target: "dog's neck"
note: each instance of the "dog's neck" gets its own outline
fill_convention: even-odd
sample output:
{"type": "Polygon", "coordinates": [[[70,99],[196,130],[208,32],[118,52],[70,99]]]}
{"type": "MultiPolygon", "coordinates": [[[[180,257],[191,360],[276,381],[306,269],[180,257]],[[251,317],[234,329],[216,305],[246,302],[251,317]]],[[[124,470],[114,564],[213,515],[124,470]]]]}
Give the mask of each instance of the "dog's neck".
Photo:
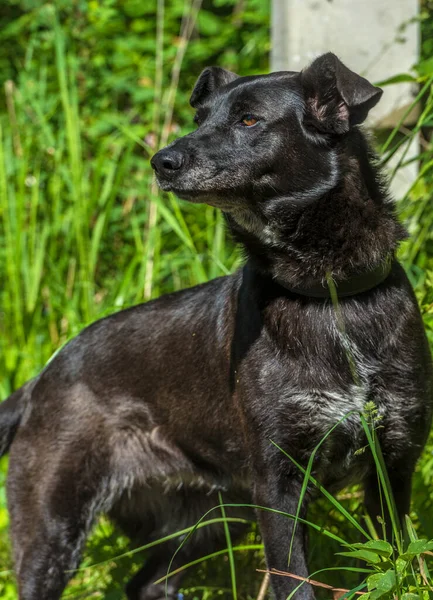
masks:
{"type": "Polygon", "coordinates": [[[344,156],[339,159],[340,178],[332,190],[318,198],[300,203],[289,197],[282,197],[268,202],[258,203],[259,209],[234,211],[226,216],[235,239],[244,246],[252,264],[260,271],[268,274],[289,287],[308,286],[315,282],[325,280],[329,274],[337,281],[344,281],[356,274],[374,269],[394,253],[400,240],[405,237],[405,231],[396,219],[394,205],[386,192],[380,172],[374,163],[366,145],[365,154],[344,156]]]}

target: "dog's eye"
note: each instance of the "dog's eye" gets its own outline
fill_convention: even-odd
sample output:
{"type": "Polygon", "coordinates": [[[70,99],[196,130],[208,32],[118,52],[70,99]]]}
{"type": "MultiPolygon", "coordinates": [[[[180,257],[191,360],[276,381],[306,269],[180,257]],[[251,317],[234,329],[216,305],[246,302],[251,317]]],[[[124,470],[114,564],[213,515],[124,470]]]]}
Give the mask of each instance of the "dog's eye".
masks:
{"type": "Polygon", "coordinates": [[[247,127],[252,127],[258,123],[258,119],[253,116],[254,115],[248,114],[246,115],[244,115],[241,121],[243,125],[244,125],[247,127]]]}

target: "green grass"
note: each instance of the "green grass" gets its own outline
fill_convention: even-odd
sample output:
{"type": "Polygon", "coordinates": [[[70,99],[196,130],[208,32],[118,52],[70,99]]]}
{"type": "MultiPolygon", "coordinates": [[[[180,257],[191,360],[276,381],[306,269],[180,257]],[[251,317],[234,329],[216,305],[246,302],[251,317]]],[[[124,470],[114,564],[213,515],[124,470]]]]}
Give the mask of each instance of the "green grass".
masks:
{"type": "MultiPolygon", "coordinates": [[[[188,42],[200,3],[184,4],[182,41],[173,52],[169,73],[164,63],[165,3],[158,1],[152,114],[146,129],[138,134],[131,115],[121,110],[104,113],[100,125],[103,135],[90,137],[80,91],[80,74],[77,57],[70,51],[64,25],[51,8],[47,13],[47,26],[53,37],[53,57],[57,78],[53,84],[48,64],[35,61],[32,42],[28,47],[16,81],[5,86],[5,108],[0,114],[0,395],[1,399],[36,373],[64,343],[95,319],[167,292],[200,283],[237,269],[241,256],[228,237],[221,214],[211,207],[190,205],[157,193],[148,160],[154,150],[175,135],[176,96],[182,63],[189,50],[188,42]]],[[[413,510],[407,523],[411,546],[403,546],[396,528],[397,548],[359,546],[361,534],[371,543],[377,536],[373,526],[363,525],[362,499],[357,490],[349,490],[334,498],[311,477],[312,459],[304,472],[304,485],[318,485],[323,497],[311,508],[307,523],[311,531],[311,575],[327,585],[354,590],[358,585],[358,570],[341,551],[366,553],[363,569],[368,578],[371,600],[379,598],[379,589],[386,589],[382,597],[409,600],[428,597],[428,587],[432,585],[430,543],[433,538],[433,442],[429,443],[419,465],[414,482],[413,510]]],[[[421,303],[429,339],[433,342],[433,294],[432,187],[433,153],[428,142],[422,147],[420,176],[399,203],[401,215],[407,223],[412,237],[402,246],[401,257],[421,303]]],[[[256,597],[264,575],[255,571],[264,568],[261,540],[254,526],[243,542],[233,546],[226,526],[227,549],[194,567],[185,584],[186,597],[206,600],[223,595],[244,599],[256,597]]],[[[140,567],[149,547],[130,553],[128,541],[103,517],[90,540],[82,563],[64,597],[87,597],[90,589],[98,597],[120,599],[125,581],[140,567]]],[[[7,458],[0,463],[0,597],[9,600],[16,598],[7,531],[7,516],[4,486],[7,458]]],[[[433,126],[432,73],[420,76],[420,116],[414,132],[433,126]]],[[[398,127],[384,142],[382,159],[385,164],[401,145],[409,144],[412,134],[397,134],[398,127]]],[[[376,457],[386,503],[391,504],[380,454],[366,420],[370,447],[376,457]]],[[[212,515],[207,515],[198,526],[206,526],[205,520],[226,519],[222,500],[212,515]]],[[[298,513],[286,517],[301,521],[298,513]]],[[[189,112],[184,101],[181,113],[189,112]]]]}

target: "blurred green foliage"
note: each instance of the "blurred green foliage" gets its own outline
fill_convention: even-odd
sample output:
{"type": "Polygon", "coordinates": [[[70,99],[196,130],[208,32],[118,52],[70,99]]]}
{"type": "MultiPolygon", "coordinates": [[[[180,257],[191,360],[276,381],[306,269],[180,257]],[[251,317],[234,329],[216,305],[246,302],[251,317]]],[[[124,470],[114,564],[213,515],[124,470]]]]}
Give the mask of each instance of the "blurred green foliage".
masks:
{"type": "MultiPolygon", "coordinates": [[[[169,291],[189,286],[232,271],[240,264],[239,253],[228,238],[221,215],[210,207],[188,205],[156,194],[148,158],[161,143],[192,129],[192,112],[187,101],[195,79],[204,67],[214,63],[245,75],[266,72],[269,67],[269,0],[55,0],[3,0],[0,9],[0,399],[38,372],[55,351],[86,324],[109,313],[169,291]]],[[[426,89],[420,101],[421,117],[415,130],[421,132],[420,176],[398,206],[409,227],[411,235],[400,255],[420,300],[429,336],[433,343],[432,134],[433,21],[431,0],[423,0],[422,24],[422,60],[411,75],[426,89]]],[[[143,555],[114,560],[129,544],[104,518],[91,538],[83,565],[105,564],[80,572],[67,593],[86,598],[90,590],[105,598],[121,598],[124,581],[139,567],[143,555]]],[[[420,463],[414,486],[413,518],[419,530],[432,539],[433,447],[430,443],[420,463]]],[[[188,580],[188,598],[210,598],[231,587],[227,561],[215,558],[188,580]]],[[[7,516],[4,486],[7,458],[0,462],[0,598],[16,599],[7,533],[7,516]]],[[[260,580],[254,569],[263,565],[261,552],[253,551],[237,555],[239,591],[242,598],[255,596],[260,580]]],[[[330,506],[321,501],[312,508],[311,519],[355,542],[357,535],[330,506]]],[[[313,567],[324,567],[323,560],[342,548],[313,534],[310,549],[313,567]]],[[[398,145],[408,144],[413,134],[405,129],[387,147],[382,160],[387,161],[398,145]]],[[[356,515],[362,515],[362,503],[357,491],[348,493],[342,501],[356,515]]],[[[246,541],[258,543],[254,528],[246,541]]],[[[335,557],[333,566],[345,562],[335,557]]],[[[341,584],[340,574],[332,580],[341,584]]]]}
{"type": "MultiPolygon", "coordinates": [[[[112,119],[133,120],[133,130],[141,136],[148,134],[152,123],[156,67],[155,45],[157,0],[60,0],[56,2],[3,0],[0,18],[0,84],[9,79],[20,81],[24,65],[27,72],[37,73],[43,70],[48,92],[56,94],[58,77],[53,59],[55,40],[51,24],[54,5],[63,29],[70,59],[74,64],[80,115],[85,126],[86,138],[94,139],[113,130],[112,119]]],[[[259,73],[268,70],[269,36],[269,3],[258,0],[204,0],[182,66],[176,101],[176,118],[182,125],[192,120],[187,99],[200,70],[211,63],[244,73],[259,73]]],[[[170,74],[180,42],[180,25],[191,4],[182,0],[170,0],[164,3],[163,22],[164,62],[163,87],[168,87],[170,74]]]]}

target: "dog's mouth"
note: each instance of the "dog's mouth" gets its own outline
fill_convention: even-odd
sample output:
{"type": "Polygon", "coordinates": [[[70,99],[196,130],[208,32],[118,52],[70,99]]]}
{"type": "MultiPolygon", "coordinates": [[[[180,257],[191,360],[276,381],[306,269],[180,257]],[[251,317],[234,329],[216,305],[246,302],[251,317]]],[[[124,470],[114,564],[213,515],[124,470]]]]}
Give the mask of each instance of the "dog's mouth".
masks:
{"type": "Polygon", "coordinates": [[[233,205],[227,202],[226,198],[217,196],[214,190],[200,190],[187,188],[177,185],[173,182],[165,180],[161,180],[157,178],[158,185],[163,192],[170,192],[180,199],[193,203],[200,204],[207,204],[215,207],[227,212],[233,210],[233,205]]]}
{"type": "Polygon", "coordinates": [[[202,191],[187,189],[175,185],[170,181],[159,179],[157,176],[158,187],[163,191],[167,192],[171,192],[181,199],[191,201],[198,201],[199,198],[204,195],[204,192],[202,191]]]}
{"type": "Polygon", "coordinates": [[[180,199],[192,202],[198,203],[202,203],[206,201],[204,197],[203,193],[199,193],[195,191],[180,190],[175,188],[169,190],[174,194],[180,199]]]}

